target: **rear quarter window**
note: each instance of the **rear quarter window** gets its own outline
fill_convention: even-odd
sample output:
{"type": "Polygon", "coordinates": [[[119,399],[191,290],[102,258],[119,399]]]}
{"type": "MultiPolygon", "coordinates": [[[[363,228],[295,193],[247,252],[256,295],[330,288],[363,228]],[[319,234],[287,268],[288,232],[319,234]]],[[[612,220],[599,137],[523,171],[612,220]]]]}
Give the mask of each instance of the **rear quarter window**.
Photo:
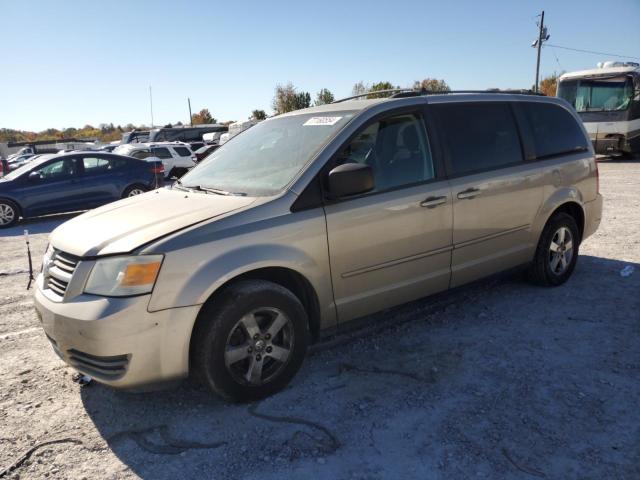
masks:
{"type": "Polygon", "coordinates": [[[522,102],[519,106],[531,133],[535,157],[539,159],[577,151],[583,151],[588,149],[588,141],[575,118],[565,109],[552,103],[522,102]]]}
{"type": "Polygon", "coordinates": [[[450,103],[433,105],[432,109],[448,153],[450,175],[456,176],[504,167],[516,164],[523,161],[522,149],[516,123],[510,105],[506,102],[489,103],[484,101],[474,103],[450,103]]]}

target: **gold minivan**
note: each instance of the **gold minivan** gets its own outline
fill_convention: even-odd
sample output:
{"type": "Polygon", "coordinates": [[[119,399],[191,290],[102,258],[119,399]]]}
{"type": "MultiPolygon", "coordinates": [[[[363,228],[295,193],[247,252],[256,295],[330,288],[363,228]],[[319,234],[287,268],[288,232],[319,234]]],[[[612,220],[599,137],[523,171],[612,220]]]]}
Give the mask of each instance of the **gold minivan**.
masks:
{"type": "Polygon", "coordinates": [[[426,95],[422,92],[401,92],[390,98],[344,101],[280,115],[261,122],[230,141],[171,186],[94,209],[63,224],[52,233],[35,292],[35,304],[44,329],[56,353],[73,368],[113,387],[146,388],[195,374],[210,388],[228,399],[242,401],[263,397],[284,388],[300,367],[309,343],[359,317],[463,284],[520,265],[527,265],[531,280],[540,285],[559,286],[572,275],[581,242],[598,228],[602,210],[595,154],[578,116],[564,100],[519,93],[473,93],[426,95]]]}

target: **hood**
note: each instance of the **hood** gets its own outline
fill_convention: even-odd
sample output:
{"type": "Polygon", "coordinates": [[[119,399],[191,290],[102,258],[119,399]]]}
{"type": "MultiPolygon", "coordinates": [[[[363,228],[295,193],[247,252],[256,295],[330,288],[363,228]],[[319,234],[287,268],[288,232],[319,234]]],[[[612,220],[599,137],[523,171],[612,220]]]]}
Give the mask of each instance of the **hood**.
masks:
{"type": "Polygon", "coordinates": [[[50,242],[55,248],[77,256],[94,256],[129,252],[140,246],[163,236],[197,223],[226,214],[250,205],[255,199],[251,197],[229,196],[201,193],[196,193],[167,189],[160,189],[140,195],[115,202],[93,210],[67,221],[52,232],[50,242]]]}

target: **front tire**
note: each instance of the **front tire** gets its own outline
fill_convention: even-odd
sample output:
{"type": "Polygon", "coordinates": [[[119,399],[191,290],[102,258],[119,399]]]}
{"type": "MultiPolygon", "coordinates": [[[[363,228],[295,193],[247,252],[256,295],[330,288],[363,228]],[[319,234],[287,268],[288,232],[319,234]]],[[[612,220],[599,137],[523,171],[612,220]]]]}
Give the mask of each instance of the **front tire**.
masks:
{"type": "Polygon", "coordinates": [[[543,286],[558,286],[566,282],[572,274],[576,264],[579,252],[580,236],[577,224],[573,217],[565,213],[560,212],[553,215],[546,224],[539,241],[533,262],[529,269],[528,275],[532,283],[543,286]]]}
{"type": "Polygon", "coordinates": [[[0,228],[8,228],[18,223],[19,219],[19,209],[17,205],[13,202],[8,200],[0,200],[0,228]]]}
{"type": "Polygon", "coordinates": [[[308,320],[306,312],[299,299],[287,289],[277,284],[261,280],[246,280],[232,285],[201,309],[194,334],[195,349],[193,363],[200,380],[213,391],[229,400],[239,402],[256,400],[273,394],[285,387],[301,367],[308,345],[308,320]]]}

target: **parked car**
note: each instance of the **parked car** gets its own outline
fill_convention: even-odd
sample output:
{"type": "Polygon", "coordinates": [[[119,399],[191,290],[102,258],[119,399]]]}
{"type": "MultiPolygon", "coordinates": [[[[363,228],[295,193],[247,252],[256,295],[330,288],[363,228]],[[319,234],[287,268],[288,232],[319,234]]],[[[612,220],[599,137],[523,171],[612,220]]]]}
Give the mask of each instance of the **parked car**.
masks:
{"type": "Polygon", "coordinates": [[[525,264],[534,283],[553,287],[568,281],[575,267],[581,242],[597,229],[603,211],[594,150],[576,112],[562,99],[520,94],[467,94],[425,95],[405,91],[400,98],[346,101],[283,114],[261,122],[235,138],[168,188],[109,205],[68,221],[53,232],[34,296],[44,329],[57,354],[71,366],[101,382],[117,387],[139,387],[180,379],[192,373],[228,400],[253,400],[284,388],[301,366],[308,344],[360,317],[525,264]]]}
{"type": "Polygon", "coordinates": [[[220,145],[216,144],[212,144],[210,145],[205,145],[199,149],[194,152],[197,161],[199,162],[203,160],[209,155],[215,151],[220,145]]]}
{"type": "Polygon", "coordinates": [[[0,177],[4,176],[5,174],[9,172],[8,162],[7,162],[5,158],[1,157],[0,158],[0,177]]]}
{"type": "Polygon", "coordinates": [[[149,162],[112,154],[86,151],[54,155],[43,155],[6,175],[0,179],[0,228],[10,227],[18,222],[20,217],[24,218],[71,211],[88,210],[122,198],[130,197],[161,186],[163,182],[164,167],[161,162],[149,162]]]}
{"type": "Polygon", "coordinates": [[[121,145],[114,149],[113,153],[123,155],[125,155],[140,159],[144,159],[154,157],[162,161],[165,169],[166,178],[178,178],[183,175],[196,164],[196,156],[187,144],[180,142],[150,142],[148,143],[141,143],[121,145]]]}
{"type": "Polygon", "coordinates": [[[39,156],[32,153],[28,153],[30,154],[25,154],[14,157],[8,160],[8,171],[12,171],[22,166],[32,160],[33,158],[39,156]]]}
{"type": "Polygon", "coordinates": [[[111,145],[105,145],[99,148],[98,151],[113,152],[113,150],[119,145],[115,145],[109,144],[111,145]]]}
{"type": "Polygon", "coordinates": [[[149,142],[169,142],[178,141],[187,143],[196,142],[204,142],[203,135],[209,133],[215,132],[219,133],[228,131],[228,127],[226,125],[216,124],[203,124],[205,125],[188,126],[166,127],[154,129],[150,131],[149,142]]]}

